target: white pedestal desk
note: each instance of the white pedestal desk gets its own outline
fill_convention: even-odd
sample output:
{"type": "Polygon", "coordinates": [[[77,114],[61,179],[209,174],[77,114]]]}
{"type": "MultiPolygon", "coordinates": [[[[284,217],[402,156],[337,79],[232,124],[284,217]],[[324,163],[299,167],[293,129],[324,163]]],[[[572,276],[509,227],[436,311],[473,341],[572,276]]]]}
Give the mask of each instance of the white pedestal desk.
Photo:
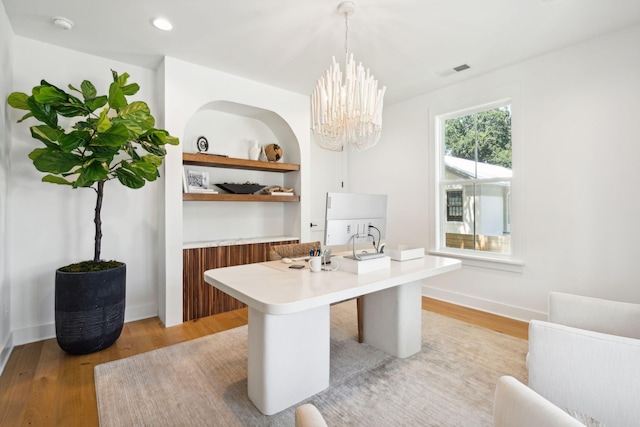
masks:
{"type": "Polygon", "coordinates": [[[272,415],[293,405],[329,387],[330,327],[330,304],[363,295],[363,336],[364,342],[397,357],[404,358],[419,352],[421,348],[421,310],[422,280],[460,268],[460,261],[442,257],[426,256],[422,258],[400,262],[392,261],[390,268],[360,275],[339,271],[310,272],[307,264],[303,270],[290,269],[288,264],[278,261],[221,268],[205,271],[205,281],[249,306],[248,335],[248,394],[250,399],[263,414],[272,415]]]}

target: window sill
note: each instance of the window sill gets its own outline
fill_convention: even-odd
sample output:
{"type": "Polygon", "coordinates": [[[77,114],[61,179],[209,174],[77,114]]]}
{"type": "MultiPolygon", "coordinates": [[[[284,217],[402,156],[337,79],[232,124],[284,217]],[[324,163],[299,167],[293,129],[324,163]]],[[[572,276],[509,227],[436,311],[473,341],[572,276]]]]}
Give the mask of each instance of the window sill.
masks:
{"type": "Polygon", "coordinates": [[[462,253],[460,251],[438,250],[433,250],[428,252],[432,255],[460,259],[463,265],[517,273],[522,273],[524,268],[524,261],[496,254],[488,255],[481,255],[462,253]]]}

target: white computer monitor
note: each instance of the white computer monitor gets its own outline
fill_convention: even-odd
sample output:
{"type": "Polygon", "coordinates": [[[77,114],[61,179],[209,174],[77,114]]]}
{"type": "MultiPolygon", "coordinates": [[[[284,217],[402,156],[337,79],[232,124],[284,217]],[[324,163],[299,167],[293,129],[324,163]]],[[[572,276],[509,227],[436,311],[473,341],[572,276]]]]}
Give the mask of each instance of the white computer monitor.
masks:
{"type": "Polygon", "coordinates": [[[386,226],[387,195],[380,194],[342,193],[330,192],[326,195],[325,230],[324,240],[325,246],[343,246],[347,245],[355,250],[355,245],[367,242],[373,242],[376,252],[380,252],[380,243],[386,236],[386,226]]]}

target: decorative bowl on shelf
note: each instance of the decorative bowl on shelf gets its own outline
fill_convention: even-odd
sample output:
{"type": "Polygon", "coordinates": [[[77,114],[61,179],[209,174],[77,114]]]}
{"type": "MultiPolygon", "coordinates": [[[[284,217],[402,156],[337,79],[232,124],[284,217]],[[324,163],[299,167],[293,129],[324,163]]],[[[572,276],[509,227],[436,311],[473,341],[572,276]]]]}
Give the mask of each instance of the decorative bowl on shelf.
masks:
{"type": "Polygon", "coordinates": [[[214,184],[218,187],[230,193],[235,194],[252,194],[256,192],[261,190],[267,186],[253,183],[238,184],[226,183],[220,183],[218,184],[214,184]]]}

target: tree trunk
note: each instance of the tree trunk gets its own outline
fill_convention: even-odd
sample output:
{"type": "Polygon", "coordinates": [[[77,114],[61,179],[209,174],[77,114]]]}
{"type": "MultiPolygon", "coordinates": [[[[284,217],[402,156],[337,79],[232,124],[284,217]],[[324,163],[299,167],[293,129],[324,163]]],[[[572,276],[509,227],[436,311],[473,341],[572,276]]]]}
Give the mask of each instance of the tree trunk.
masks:
{"type": "Polygon", "coordinates": [[[94,219],[95,227],[95,234],[94,257],[93,262],[96,263],[100,262],[101,248],[101,240],[102,236],[101,225],[101,211],[103,196],[103,189],[105,181],[99,181],[97,184],[97,196],[94,219]]]}

